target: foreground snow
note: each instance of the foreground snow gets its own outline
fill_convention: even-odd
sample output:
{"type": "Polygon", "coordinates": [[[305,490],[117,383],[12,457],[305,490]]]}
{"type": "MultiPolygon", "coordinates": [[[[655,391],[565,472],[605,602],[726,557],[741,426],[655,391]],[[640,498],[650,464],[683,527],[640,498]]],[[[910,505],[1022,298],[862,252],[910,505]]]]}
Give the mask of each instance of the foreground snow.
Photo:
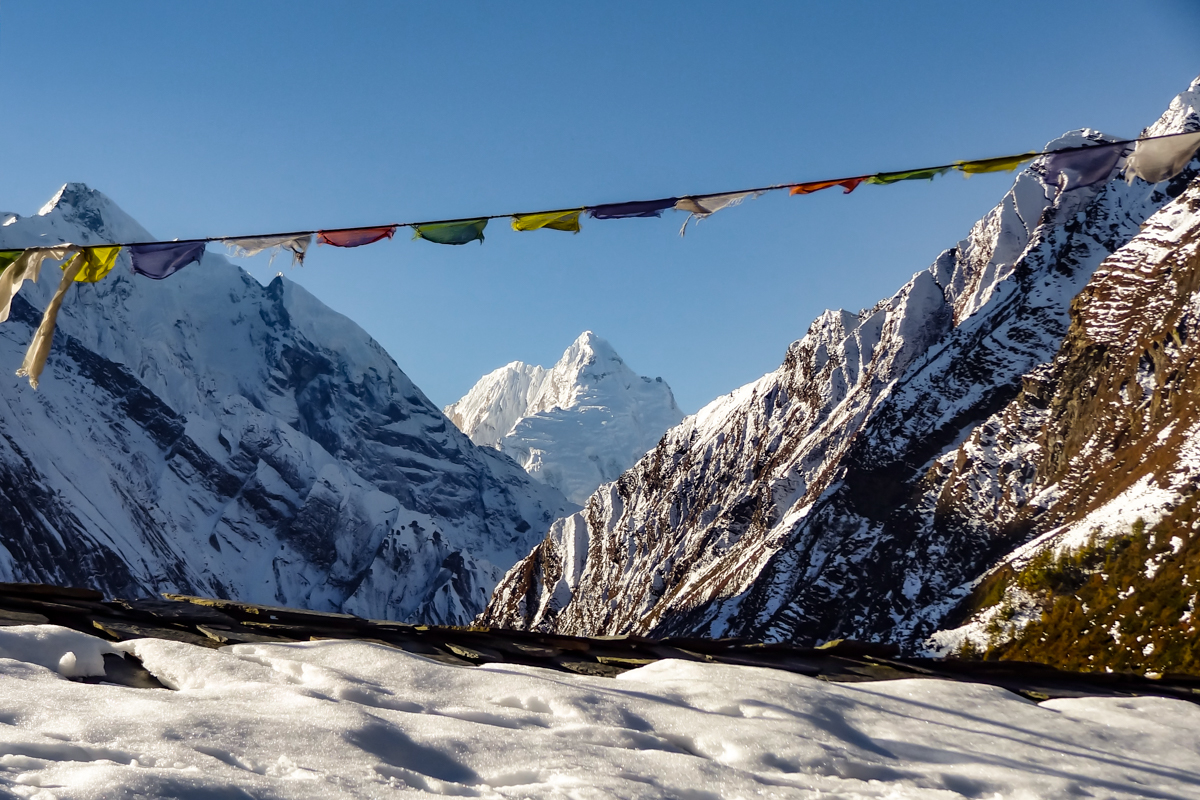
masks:
{"type": "Polygon", "coordinates": [[[161,640],[138,640],[117,646],[51,625],[0,629],[0,785],[15,796],[39,798],[186,797],[376,797],[406,792],[493,798],[693,798],[806,797],[879,798],[1190,797],[1200,791],[1200,709],[1186,702],[1154,698],[1057,700],[1035,705],[996,687],[928,680],[835,684],[765,669],[663,660],[613,679],[581,677],[529,667],[458,668],[367,642],[328,641],[287,645],[238,645],[217,651],[161,640]],[[76,683],[59,676],[88,674],[116,646],[136,653],[157,677],[176,691],[76,683]]]}

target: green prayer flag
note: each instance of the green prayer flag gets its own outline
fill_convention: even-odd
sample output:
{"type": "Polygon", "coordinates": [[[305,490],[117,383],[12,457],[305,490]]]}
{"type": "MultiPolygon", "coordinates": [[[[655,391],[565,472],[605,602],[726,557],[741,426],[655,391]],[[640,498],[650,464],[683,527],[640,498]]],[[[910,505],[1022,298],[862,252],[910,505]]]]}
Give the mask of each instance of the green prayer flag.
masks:
{"type": "Polygon", "coordinates": [[[23,254],[24,250],[5,250],[0,252],[0,272],[1,272],[13,263],[18,258],[23,254]]]}
{"type": "Polygon", "coordinates": [[[1012,171],[1025,162],[1044,155],[1040,152],[1028,152],[1017,156],[1009,156],[971,161],[963,161],[955,162],[955,168],[969,174],[974,174],[1004,171],[1012,171]]]}
{"type": "Polygon", "coordinates": [[[939,167],[897,172],[880,173],[866,178],[866,182],[870,184],[885,185],[908,180],[929,180],[948,171],[949,167],[939,167]]]}
{"type": "Polygon", "coordinates": [[[580,229],[579,217],[583,209],[533,214],[514,215],[512,222],[512,229],[519,231],[530,231],[543,228],[578,233],[580,229]]]}
{"type": "Polygon", "coordinates": [[[470,220],[441,223],[434,223],[416,226],[413,239],[421,238],[438,244],[455,245],[461,245],[475,240],[484,241],[483,231],[487,224],[487,219],[470,220]]]}

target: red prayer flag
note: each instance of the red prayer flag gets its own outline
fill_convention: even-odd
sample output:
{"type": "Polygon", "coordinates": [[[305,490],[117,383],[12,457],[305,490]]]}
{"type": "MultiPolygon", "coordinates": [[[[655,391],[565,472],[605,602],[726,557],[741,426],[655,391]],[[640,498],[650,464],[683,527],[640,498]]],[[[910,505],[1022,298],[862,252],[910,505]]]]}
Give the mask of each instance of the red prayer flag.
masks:
{"type": "Polygon", "coordinates": [[[790,191],[790,195],[799,195],[808,194],[834,186],[841,186],[845,189],[844,194],[850,193],[862,183],[865,178],[861,177],[847,179],[813,182],[800,184],[792,187],[790,191]]]}
{"type": "Polygon", "coordinates": [[[341,247],[356,247],[376,242],[386,238],[393,238],[398,226],[393,226],[374,227],[332,231],[318,231],[318,239],[320,243],[341,247]]]}

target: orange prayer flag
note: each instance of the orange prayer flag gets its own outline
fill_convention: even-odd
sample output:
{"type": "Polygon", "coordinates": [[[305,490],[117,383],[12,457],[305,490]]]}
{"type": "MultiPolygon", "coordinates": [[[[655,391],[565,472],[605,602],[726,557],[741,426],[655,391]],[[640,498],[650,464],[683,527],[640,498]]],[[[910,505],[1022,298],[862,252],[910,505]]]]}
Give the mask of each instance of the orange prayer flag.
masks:
{"type": "Polygon", "coordinates": [[[793,186],[790,191],[789,195],[802,195],[811,193],[835,186],[843,186],[845,194],[849,194],[863,182],[864,177],[858,177],[854,178],[812,182],[800,184],[793,186]]]}

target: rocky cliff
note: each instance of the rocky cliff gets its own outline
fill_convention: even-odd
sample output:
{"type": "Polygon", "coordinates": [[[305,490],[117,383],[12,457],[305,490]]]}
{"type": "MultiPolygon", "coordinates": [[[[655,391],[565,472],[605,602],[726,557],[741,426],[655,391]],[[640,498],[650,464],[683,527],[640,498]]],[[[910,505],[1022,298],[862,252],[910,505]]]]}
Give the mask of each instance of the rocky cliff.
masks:
{"type": "MultiPolygon", "coordinates": [[[[1053,359],[1069,330],[1071,303],[1106,258],[1124,248],[1153,214],[1180,194],[1200,169],[1195,160],[1176,179],[1161,184],[1125,183],[1118,164],[1107,181],[1061,192],[1041,159],[1018,175],[1008,194],[967,236],[892,297],[861,313],[827,312],[788,351],[780,369],[712,404],[668,433],[661,444],[618,480],[599,489],[581,513],[556,523],[545,540],[504,578],[482,619],[487,622],[568,632],[730,635],[808,643],[840,637],[893,641],[917,648],[961,602],[985,571],[1034,535],[1028,527],[1002,525],[968,510],[972,524],[942,524],[938,503],[930,499],[929,475],[1022,392],[1022,378],[1053,359]]],[[[1149,130],[1151,134],[1200,129],[1200,80],[1149,130]]],[[[1078,131],[1049,144],[1051,148],[1107,139],[1094,131],[1078,131]]]]}
{"type": "Polygon", "coordinates": [[[1105,261],[1071,307],[1072,325],[1055,359],[1025,377],[1020,395],[937,463],[923,482],[923,499],[937,530],[971,536],[990,529],[1003,538],[1031,542],[1000,561],[977,586],[966,606],[972,617],[962,626],[934,634],[933,643],[941,650],[993,651],[993,655],[1046,661],[1073,668],[1104,667],[1199,671],[1197,627],[1192,619],[1200,576],[1200,540],[1192,531],[1200,522],[1200,387],[1196,368],[1200,345],[1200,181],[1194,181],[1183,194],[1152,217],[1133,241],[1105,261]]]}

